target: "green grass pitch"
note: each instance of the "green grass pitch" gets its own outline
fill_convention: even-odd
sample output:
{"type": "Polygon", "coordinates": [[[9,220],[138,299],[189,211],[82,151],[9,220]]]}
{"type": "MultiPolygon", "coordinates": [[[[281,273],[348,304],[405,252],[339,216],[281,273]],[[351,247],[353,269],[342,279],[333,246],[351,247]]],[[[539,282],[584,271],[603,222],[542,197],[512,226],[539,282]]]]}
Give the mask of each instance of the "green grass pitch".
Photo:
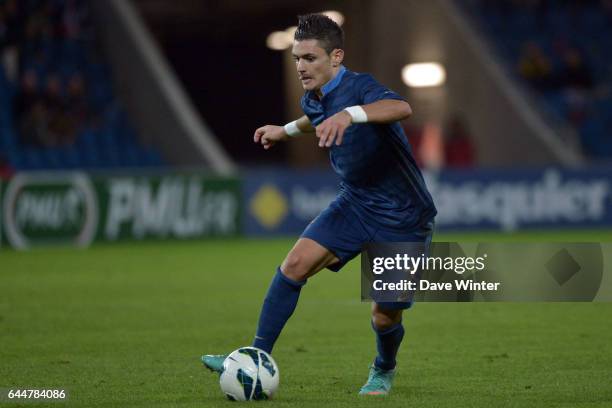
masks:
{"type": "MultiPolygon", "coordinates": [[[[26,252],[0,251],[0,388],[68,389],[68,402],[30,406],[135,407],[236,407],[220,393],[217,377],[200,366],[200,354],[228,352],[251,342],[263,296],[275,268],[294,241],[290,239],[96,245],[89,250],[49,249],[26,252]]],[[[305,286],[297,309],[273,352],[281,373],[281,384],[275,400],[254,404],[274,407],[612,407],[612,303],[526,303],[418,304],[404,315],[406,338],[399,355],[398,372],[392,394],[386,399],[357,397],[374,354],[374,337],[369,324],[369,304],[359,302],[359,263],[354,261],[340,273],[322,272],[305,286]]],[[[611,232],[600,231],[577,234],[546,233],[513,235],[511,240],[612,241],[611,232]]],[[[457,239],[490,240],[500,238],[494,234],[437,236],[438,240],[457,239]]],[[[18,405],[0,401],[1,408],[18,405]]]]}

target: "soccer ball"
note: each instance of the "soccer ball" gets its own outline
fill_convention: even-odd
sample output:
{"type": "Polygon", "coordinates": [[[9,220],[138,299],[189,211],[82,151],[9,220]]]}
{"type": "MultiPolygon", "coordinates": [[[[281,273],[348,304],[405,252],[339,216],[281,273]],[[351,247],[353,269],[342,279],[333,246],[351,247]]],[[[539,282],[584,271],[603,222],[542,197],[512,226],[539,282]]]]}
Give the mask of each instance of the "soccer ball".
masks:
{"type": "Polygon", "coordinates": [[[263,400],[271,398],[278,388],[279,382],[279,370],[275,362],[271,356],[263,350],[253,347],[242,347],[232,352],[225,360],[223,365],[224,369],[220,377],[220,385],[221,389],[228,399],[236,401],[263,400]]]}

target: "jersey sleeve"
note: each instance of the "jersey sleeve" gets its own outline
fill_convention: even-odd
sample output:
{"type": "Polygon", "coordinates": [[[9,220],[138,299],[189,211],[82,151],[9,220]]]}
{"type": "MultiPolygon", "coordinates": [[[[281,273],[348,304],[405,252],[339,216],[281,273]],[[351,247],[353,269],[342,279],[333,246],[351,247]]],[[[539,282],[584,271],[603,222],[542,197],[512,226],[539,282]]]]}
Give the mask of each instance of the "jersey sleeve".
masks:
{"type": "Polygon", "coordinates": [[[400,95],[377,82],[370,74],[360,74],[360,78],[356,82],[360,100],[362,104],[369,104],[381,100],[387,99],[404,100],[400,95]]]}
{"type": "Polygon", "coordinates": [[[311,125],[316,127],[318,125],[325,119],[324,113],[320,104],[316,104],[305,95],[301,99],[301,106],[303,111],[308,118],[311,123],[311,125]]]}

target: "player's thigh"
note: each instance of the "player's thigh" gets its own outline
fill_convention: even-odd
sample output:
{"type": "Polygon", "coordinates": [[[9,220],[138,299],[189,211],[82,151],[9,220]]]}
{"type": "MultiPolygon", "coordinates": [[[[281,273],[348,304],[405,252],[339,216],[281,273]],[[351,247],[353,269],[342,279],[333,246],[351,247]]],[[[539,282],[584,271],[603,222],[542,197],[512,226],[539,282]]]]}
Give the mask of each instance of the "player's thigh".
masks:
{"type": "Polygon", "coordinates": [[[295,245],[289,252],[281,266],[281,270],[284,275],[294,280],[299,281],[309,278],[324,268],[339,261],[338,258],[330,251],[322,245],[311,239],[302,237],[298,239],[295,245]]]}
{"type": "MultiPolygon", "coordinates": [[[[434,222],[431,220],[412,230],[403,232],[401,231],[393,231],[382,229],[377,230],[374,236],[373,242],[408,242],[416,244],[412,249],[415,255],[422,254],[428,256],[432,239],[434,227],[434,222]]],[[[395,302],[383,302],[372,305],[372,315],[373,321],[379,329],[377,322],[384,326],[390,323],[392,325],[401,321],[401,314],[402,310],[409,309],[414,304],[414,292],[409,292],[404,300],[395,302]]]]}
{"type": "Polygon", "coordinates": [[[339,196],[308,225],[302,234],[300,238],[307,238],[317,243],[325,248],[331,253],[335,255],[335,261],[325,267],[337,273],[347,263],[361,253],[363,244],[370,241],[371,233],[360,220],[353,210],[353,204],[344,197],[339,196]]]}

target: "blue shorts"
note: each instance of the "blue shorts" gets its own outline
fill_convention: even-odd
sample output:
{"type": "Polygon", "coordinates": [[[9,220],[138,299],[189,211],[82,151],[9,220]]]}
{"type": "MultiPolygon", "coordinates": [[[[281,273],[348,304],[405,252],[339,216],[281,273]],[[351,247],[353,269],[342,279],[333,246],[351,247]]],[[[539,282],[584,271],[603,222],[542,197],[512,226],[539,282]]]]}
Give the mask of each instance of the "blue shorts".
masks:
{"type": "MultiPolygon", "coordinates": [[[[375,226],[368,224],[361,219],[347,200],[340,197],[335,200],[310,223],[300,237],[312,239],[330,251],[340,260],[327,268],[336,272],[352,259],[361,253],[364,244],[372,242],[424,242],[428,249],[433,233],[433,220],[427,220],[413,230],[409,231],[400,231],[385,229],[380,226],[375,226]]],[[[413,302],[386,302],[378,304],[389,309],[405,309],[410,307],[413,302]]]]}

